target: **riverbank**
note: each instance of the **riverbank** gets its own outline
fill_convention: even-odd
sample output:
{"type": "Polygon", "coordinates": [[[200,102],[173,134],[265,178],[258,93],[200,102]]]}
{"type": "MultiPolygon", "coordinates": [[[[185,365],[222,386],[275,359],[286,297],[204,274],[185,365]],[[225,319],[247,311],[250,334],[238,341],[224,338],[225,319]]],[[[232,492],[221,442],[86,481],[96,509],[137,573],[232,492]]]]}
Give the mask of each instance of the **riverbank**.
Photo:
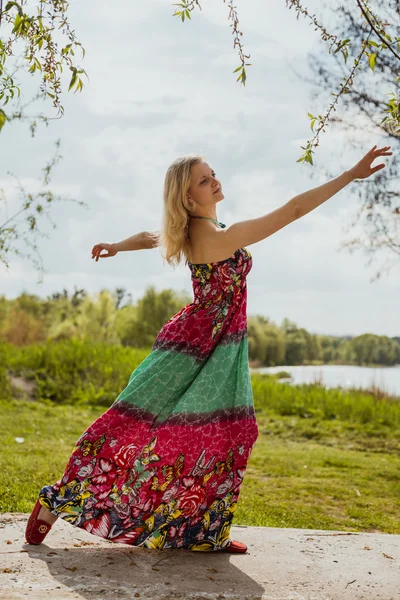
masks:
{"type": "MultiPolygon", "coordinates": [[[[396,367],[400,365],[390,365],[371,363],[360,364],[356,363],[336,361],[332,362],[316,361],[311,361],[306,364],[300,365],[285,365],[278,367],[283,369],[293,366],[301,366],[305,367],[310,366],[352,366],[356,367],[379,368],[385,368],[396,367]]],[[[249,360],[249,367],[254,370],[262,368],[267,368],[272,365],[265,365],[262,361],[258,360],[249,360]]]]}

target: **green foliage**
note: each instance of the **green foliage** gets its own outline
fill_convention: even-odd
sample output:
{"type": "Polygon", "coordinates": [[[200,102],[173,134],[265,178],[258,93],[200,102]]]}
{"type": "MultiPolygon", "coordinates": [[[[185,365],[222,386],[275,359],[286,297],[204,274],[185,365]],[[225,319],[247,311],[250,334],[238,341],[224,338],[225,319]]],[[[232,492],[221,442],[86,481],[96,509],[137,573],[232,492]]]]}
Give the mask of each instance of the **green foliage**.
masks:
{"type": "Polygon", "coordinates": [[[399,340],[385,336],[379,336],[371,334],[365,334],[349,339],[337,337],[311,334],[304,328],[299,328],[286,318],[280,327],[260,316],[248,317],[248,330],[249,358],[260,366],[320,364],[387,365],[392,366],[400,363],[400,345],[399,340]]]}
{"type": "MultiPolygon", "coordinates": [[[[13,55],[14,46],[21,41],[25,50],[21,54],[21,59],[26,63],[27,71],[32,74],[40,73],[40,94],[44,97],[50,97],[53,105],[57,110],[57,116],[62,115],[64,111],[61,101],[61,74],[65,68],[70,70],[71,76],[69,90],[79,91],[83,90],[83,81],[80,76],[86,72],[75,64],[75,53],[77,49],[81,50],[83,59],[86,53],[69,23],[67,14],[70,3],[63,0],[40,0],[36,5],[12,1],[7,2],[1,14],[3,30],[9,38],[0,40],[0,99],[5,105],[16,96],[20,96],[20,88],[11,75],[14,71],[14,65],[7,66],[13,55]],[[61,44],[59,39],[55,40],[55,29],[61,37],[61,44]]],[[[4,112],[3,123],[0,115],[0,130],[6,119],[4,112]]]]}
{"type": "Polygon", "coordinates": [[[110,406],[128,383],[130,375],[144,359],[148,355],[149,349],[138,350],[106,343],[93,343],[88,341],[72,340],[64,340],[56,343],[50,342],[20,348],[10,347],[7,359],[7,370],[15,376],[21,376],[36,382],[36,397],[60,404],[67,403],[73,405],[82,403],[110,406]]]}
{"type": "Polygon", "coordinates": [[[136,317],[131,327],[132,345],[136,347],[140,347],[152,345],[158,333],[163,325],[184,306],[193,300],[186,294],[178,295],[172,290],[167,289],[157,293],[153,285],[147,288],[143,297],[138,300],[136,307],[136,317]]]}
{"type": "Polygon", "coordinates": [[[263,317],[259,315],[257,317],[248,317],[248,336],[249,356],[251,360],[259,361],[261,364],[275,366],[275,365],[284,364],[285,360],[286,347],[285,342],[285,332],[274,324],[270,322],[263,317]]]}
{"type": "MultiPolygon", "coordinates": [[[[164,324],[173,316],[193,300],[187,293],[178,294],[169,288],[158,292],[150,285],[134,306],[131,302],[122,306],[125,290],[118,289],[113,292],[104,289],[96,294],[88,295],[84,289],[76,290],[70,297],[65,289],[63,293],[56,293],[46,299],[30,294],[24,293],[12,301],[0,296],[0,340],[18,346],[24,346],[49,341],[77,340],[143,348],[151,347],[164,324]]],[[[285,318],[280,327],[262,315],[248,316],[248,336],[249,358],[253,366],[269,366],[315,364],[382,365],[392,366],[400,363],[400,339],[368,334],[347,338],[312,334],[285,318]]]]}
{"type": "Polygon", "coordinates": [[[54,341],[69,339],[89,340],[96,342],[127,345],[140,348],[151,346],[162,326],[185,305],[192,300],[186,293],[178,294],[172,290],[156,291],[151,285],[136,305],[119,306],[126,290],[117,290],[112,293],[107,290],[102,290],[97,294],[89,295],[83,290],[76,290],[70,298],[66,290],[61,294],[56,294],[45,300],[33,295],[24,293],[12,301],[0,296],[0,339],[19,346],[47,340],[54,341]]]}
{"type": "Polygon", "coordinates": [[[4,111],[5,110],[0,109],[0,133],[6,121],[6,115],[4,111]]]}
{"type": "Polygon", "coordinates": [[[8,345],[4,344],[0,344],[0,399],[11,399],[11,388],[8,377],[7,368],[8,363],[9,365],[10,353],[10,349],[8,345]]]}
{"type": "MultiPolygon", "coordinates": [[[[376,59],[379,54],[392,55],[399,61],[400,36],[393,39],[389,34],[387,28],[391,24],[386,21],[381,20],[379,16],[371,11],[367,1],[358,3],[361,15],[360,28],[364,27],[365,20],[370,29],[367,37],[363,35],[361,46],[356,49],[353,65],[342,79],[344,83],[340,83],[340,90],[336,93],[330,93],[335,99],[323,116],[314,117],[311,113],[307,113],[311,121],[311,128],[314,132],[315,121],[319,121],[313,140],[308,140],[306,147],[300,146],[305,151],[297,162],[307,162],[313,166],[312,154],[319,143],[319,134],[325,130],[331,115],[336,109],[337,104],[342,94],[349,94],[354,83],[358,71],[362,71],[365,67],[375,71],[376,59]],[[369,38],[375,36],[375,40],[369,38]]],[[[300,0],[286,0],[286,4],[289,9],[294,8],[298,15],[302,14],[313,26],[315,30],[319,30],[323,40],[330,43],[328,50],[329,55],[334,47],[333,54],[341,53],[346,66],[349,55],[349,49],[353,46],[351,38],[340,39],[337,35],[328,32],[324,25],[318,21],[317,17],[301,4],[300,0]]],[[[400,99],[397,94],[390,92],[393,96],[393,103],[387,103],[385,112],[389,113],[381,122],[395,134],[400,132],[400,99]]],[[[400,83],[400,77],[396,76],[396,83],[400,83]]],[[[386,55],[383,66],[388,59],[386,55]]],[[[398,73],[398,67],[394,72],[398,73]]]]}

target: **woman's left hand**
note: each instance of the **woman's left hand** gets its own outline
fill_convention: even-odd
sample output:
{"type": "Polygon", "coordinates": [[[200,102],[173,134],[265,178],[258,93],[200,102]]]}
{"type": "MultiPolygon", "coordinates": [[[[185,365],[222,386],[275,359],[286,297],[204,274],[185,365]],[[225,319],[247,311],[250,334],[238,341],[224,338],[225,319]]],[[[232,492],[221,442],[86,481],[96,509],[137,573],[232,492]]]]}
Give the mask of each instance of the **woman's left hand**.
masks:
{"type": "Polygon", "coordinates": [[[371,165],[373,161],[377,158],[381,156],[388,156],[394,154],[388,151],[392,146],[387,146],[379,149],[378,150],[376,144],[353,168],[348,171],[353,175],[353,179],[364,179],[368,177],[378,171],[382,169],[386,166],[384,163],[378,165],[372,168],[371,165]]]}

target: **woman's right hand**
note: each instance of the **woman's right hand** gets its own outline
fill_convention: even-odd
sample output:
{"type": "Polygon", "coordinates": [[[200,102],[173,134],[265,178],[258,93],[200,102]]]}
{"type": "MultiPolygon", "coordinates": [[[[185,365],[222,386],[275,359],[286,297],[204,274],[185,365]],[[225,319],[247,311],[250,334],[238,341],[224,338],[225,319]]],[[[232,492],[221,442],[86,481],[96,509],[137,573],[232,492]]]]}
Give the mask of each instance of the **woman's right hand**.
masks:
{"type": "Polygon", "coordinates": [[[94,258],[97,262],[99,258],[105,258],[115,256],[119,250],[115,250],[115,244],[105,243],[97,243],[92,249],[92,259],[94,258]],[[106,250],[108,254],[100,254],[102,250],[106,250]]]}

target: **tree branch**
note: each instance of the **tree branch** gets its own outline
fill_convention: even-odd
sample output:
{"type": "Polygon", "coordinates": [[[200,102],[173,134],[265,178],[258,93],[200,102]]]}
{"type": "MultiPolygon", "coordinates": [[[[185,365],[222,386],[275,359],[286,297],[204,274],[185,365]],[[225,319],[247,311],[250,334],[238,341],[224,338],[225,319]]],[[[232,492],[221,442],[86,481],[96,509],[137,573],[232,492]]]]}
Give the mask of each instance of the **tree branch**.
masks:
{"type": "Polygon", "coordinates": [[[376,34],[385,46],[393,53],[396,58],[400,60],[400,55],[399,55],[391,48],[391,44],[388,44],[387,42],[380,33],[375,27],[373,23],[371,21],[367,12],[363,6],[361,0],[356,0],[358,6],[372,29],[376,34]]]}

